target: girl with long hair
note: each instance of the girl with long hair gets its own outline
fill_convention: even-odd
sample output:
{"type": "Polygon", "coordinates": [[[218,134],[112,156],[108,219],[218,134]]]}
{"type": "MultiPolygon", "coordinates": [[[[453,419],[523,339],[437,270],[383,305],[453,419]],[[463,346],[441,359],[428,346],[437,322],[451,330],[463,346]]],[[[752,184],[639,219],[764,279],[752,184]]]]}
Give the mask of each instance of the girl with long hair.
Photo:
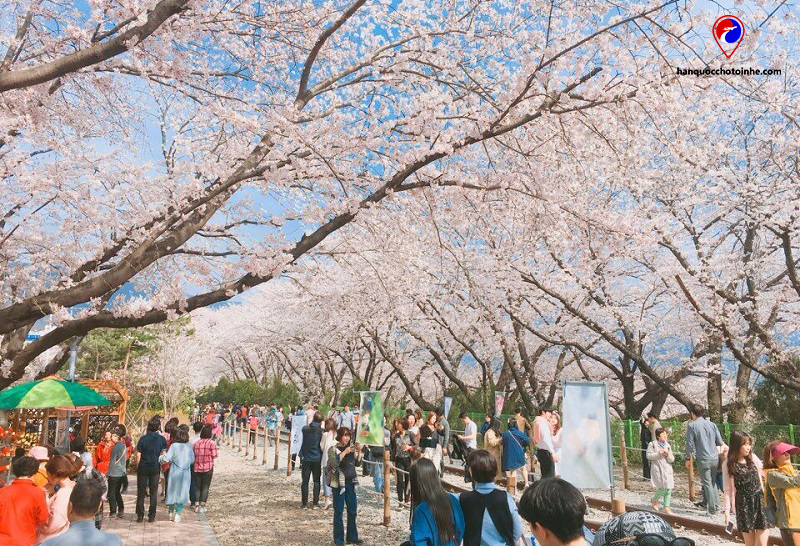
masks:
{"type": "Polygon", "coordinates": [[[481,426],[480,433],[481,435],[485,435],[487,431],[491,428],[494,418],[494,414],[488,412],[485,416],[485,420],[481,426]]]}
{"type": "Polygon", "coordinates": [[[731,434],[730,446],[726,463],[723,467],[723,481],[724,485],[723,504],[726,526],[731,520],[731,512],[735,512],[737,529],[742,533],[746,546],[766,546],[768,539],[767,524],[763,506],[764,493],[762,479],[762,464],[759,458],[753,454],[753,438],[745,432],[735,431],[731,434]]]}
{"type": "Polygon", "coordinates": [[[420,427],[420,438],[419,449],[421,456],[434,462],[437,468],[440,468],[442,461],[442,449],[438,441],[438,436],[433,430],[431,426],[426,423],[420,427]]]}
{"type": "Polygon", "coordinates": [[[418,445],[419,437],[419,420],[415,414],[411,414],[406,418],[407,424],[406,430],[407,430],[411,445],[416,446],[418,445]]]}
{"type": "Polygon", "coordinates": [[[436,465],[428,459],[419,459],[411,469],[410,479],[411,483],[412,513],[410,540],[409,544],[427,544],[431,546],[455,546],[462,543],[465,525],[463,512],[457,498],[447,493],[443,488],[436,465]]]}
{"type": "Polygon", "coordinates": [[[780,531],[785,546],[800,546],[800,475],[791,463],[791,456],[800,453],[800,448],[780,441],[772,441],[765,447],[763,464],[766,486],[765,498],[767,507],[774,513],[774,523],[780,531]]]}
{"type": "Polygon", "coordinates": [[[394,465],[396,469],[396,479],[398,499],[401,507],[409,500],[409,473],[411,465],[411,456],[413,449],[408,431],[409,422],[407,418],[395,420],[394,441],[394,465]]]}

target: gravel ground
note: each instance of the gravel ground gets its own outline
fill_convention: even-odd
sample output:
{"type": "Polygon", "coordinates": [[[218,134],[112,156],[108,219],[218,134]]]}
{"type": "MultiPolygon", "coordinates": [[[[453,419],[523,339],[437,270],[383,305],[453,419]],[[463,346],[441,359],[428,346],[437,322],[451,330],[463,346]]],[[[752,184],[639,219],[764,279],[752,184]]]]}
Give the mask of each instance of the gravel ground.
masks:
{"type": "MultiPolygon", "coordinates": [[[[300,508],[300,480],[299,463],[291,477],[286,477],[286,457],[282,452],[279,471],[272,470],[274,453],[268,448],[268,465],[261,466],[261,448],[257,464],[225,446],[220,446],[220,455],[216,462],[209,497],[206,515],[221,546],[279,545],[284,546],[317,546],[333,544],[332,535],[333,510],[304,510],[300,508]]],[[[382,502],[378,496],[364,487],[358,492],[358,533],[366,545],[397,545],[408,538],[408,512],[392,511],[392,526],[384,528],[382,502]]],[[[371,478],[360,478],[363,484],[371,484],[371,478]]]]}

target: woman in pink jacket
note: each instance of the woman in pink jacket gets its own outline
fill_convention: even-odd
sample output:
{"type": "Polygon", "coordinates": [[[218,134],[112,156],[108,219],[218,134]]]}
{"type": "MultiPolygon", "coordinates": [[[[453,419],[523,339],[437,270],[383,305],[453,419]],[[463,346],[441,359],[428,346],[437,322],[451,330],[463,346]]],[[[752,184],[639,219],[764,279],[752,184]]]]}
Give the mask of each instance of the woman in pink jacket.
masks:
{"type": "Polygon", "coordinates": [[[47,463],[45,468],[48,474],[48,484],[45,489],[48,495],[47,503],[49,514],[47,523],[38,530],[38,542],[42,542],[66,532],[69,528],[68,509],[69,499],[75,483],[70,477],[75,475],[80,470],[67,456],[55,455],[47,463]],[[59,490],[55,491],[57,485],[59,490]]]}
{"type": "Polygon", "coordinates": [[[730,446],[727,459],[723,467],[723,483],[724,489],[723,508],[726,526],[731,520],[731,512],[735,513],[737,529],[742,533],[746,546],[767,546],[769,534],[763,507],[763,498],[762,463],[758,457],[752,453],[753,438],[745,432],[734,431],[731,435],[730,446]]]}

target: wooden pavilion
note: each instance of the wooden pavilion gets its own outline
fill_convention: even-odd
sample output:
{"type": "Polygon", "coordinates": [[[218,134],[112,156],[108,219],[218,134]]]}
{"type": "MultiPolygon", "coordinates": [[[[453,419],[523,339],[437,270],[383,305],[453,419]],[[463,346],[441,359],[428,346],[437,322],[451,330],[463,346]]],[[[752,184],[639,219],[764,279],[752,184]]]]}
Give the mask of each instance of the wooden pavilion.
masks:
{"type": "Polygon", "coordinates": [[[106,430],[117,424],[124,424],[126,408],[129,397],[126,390],[116,380],[82,380],[77,382],[94,390],[108,399],[113,404],[109,406],[72,408],[19,409],[8,414],[9,427],[18,433],[38,433],[38,445],[55,445],[57,429],[66,425],[67,418],[70,417],[70,426],[86,440],[87,447],[97,445],[106,430]]]}

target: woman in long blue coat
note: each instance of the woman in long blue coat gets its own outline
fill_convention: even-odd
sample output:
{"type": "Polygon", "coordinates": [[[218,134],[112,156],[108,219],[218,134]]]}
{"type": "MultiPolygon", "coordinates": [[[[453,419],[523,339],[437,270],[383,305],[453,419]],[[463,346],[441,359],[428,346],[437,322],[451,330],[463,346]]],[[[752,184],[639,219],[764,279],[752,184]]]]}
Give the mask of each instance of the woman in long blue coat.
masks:
{"type": "Polygon", "coordinates": [[[194,451],[188,443],[189,435],[185,427],[181,426],[177,429],[172,438],[173,442],[168,451],[160,456],[160,463],[170,463],[170,476],[168,482],[166,497],[166,503],[169,509],[170,520],[180,523],[183,506],[189,502],[189,494],[191,475],[191,466],[194,462],[194,451]]]}

